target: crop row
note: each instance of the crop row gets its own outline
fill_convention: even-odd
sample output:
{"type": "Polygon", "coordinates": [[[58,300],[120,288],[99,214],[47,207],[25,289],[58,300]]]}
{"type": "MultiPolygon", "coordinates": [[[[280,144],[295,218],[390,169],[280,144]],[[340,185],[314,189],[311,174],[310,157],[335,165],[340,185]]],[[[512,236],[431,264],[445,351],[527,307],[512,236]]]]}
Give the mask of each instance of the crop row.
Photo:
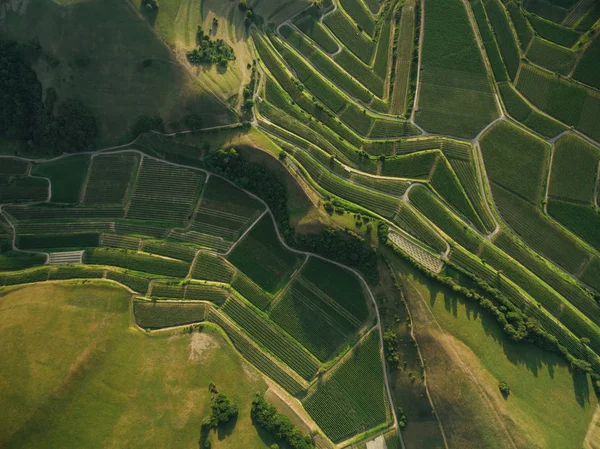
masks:
{"type": "Polygon", "coordinates": [[[198,232],[193,230],[191,231],[173,231],[169,234],[169,238],[196,245],[212,250],[223,252],[227,251],[231,247],[232,243],[224,240],[222,238],[198,232]]]}
{"type": "Polygon", "coordinates": [[[533,249],[562,267],[570,273],[576,273],[588,256],[585,250],[572,238],[556,227],[535,207],[506,190],[493,184],[492,191],[496,205],[508,225],[533,249]]]}
{"type": "Polygon", "coordinates": [[[131,272],[125,271],[111,270],[107,270],[107,278],[118,282],[143,295],[145,295],[148,289],[150,282],[147,278],[142,275],[138,275],[131,272]]]}
{"type": "Polygon", "coordinates": [[[247,275],[258,285],[273,294],[284,284],[286,279],[291,275],[299,261],[298,256],[283,246],[278,239],[270,215],[265,215],[252,229],[247,235],[234,249],[228,256],[228,260],[247,275]]]}
{"type": "Polygon", "coordinates": [[[238,351],[260,371],[274,380],[290,393],[295,396],[303,390],[302,384],[283,369],[276,363],[251,341],[251,339],[240,332],[217,312],[212,309],[208,315],[208,319],[221,327],[227,334],[238,351]]]}
{"type": "Polygon", "coordinates": [[[17,232],[21,234],[65,233],[86,232],[94,232],[113,231],[115,230],[115,226],[114,222],[100,221],[102,222],[81,222],[77,221],[71,222],[48,222],[26,221],[20,221],[17,227],[17,232]]]}
{"type": "Polygon", "coordinates": [[[393,219],[394,223],[395,223],[408,233],[437,252],[443,252],[446,248],[446,243],[430,226],[417,216],[417,214],[406,204],[401,204],[397,214],[393,219]]]}
{"type": "Polygon", "coordinates": [[[115,219],[124,217],[124,209],[121,207],[106,207],[102,208],[82,207],[74,207],[70,208],[62,207],[34,206],[9,206],[3,209],[18,220],[63,220],[94,219],[115,219]]]}
{"type": "Polygon", "coordinates": [[[198,192],[204,181],[204,174],[199,172],[174,166],[148,158],[144,158],[140,169],[127,215],[128,218],[150,220],[168,221],[177,223],[185,221],[189,216],[198,192]]]}
{"type": "Polygon", "coordinates": [[[293,22],[298,28],[315,42],[327,53],[334,53],[338,50],[339,46],[315,17],[307,12],[299,15],[299,17],[293,22]]]}
{"type": "Polygon", "coordinates": [[[564,125],[532,108],[518,93],[510,83],[501,83],[499,88],[503,103],[507,110],[508,114],[518,121],[522,123],[538,133],[551,138],[556,136],[563,131],[567,129],[564,125]]]}
{"type": "Polygon", "coordinates": [[[467,226],[458,220],[430,191],[421,186],[417,186],[410,191],[409,196],[411,203],[424,215],[445,233],[458,243],[470,251],[475,251],[479,246],[481,239],[478,235],[467,226]]]}
{"type": "Polygon", "coordinates": [[[191,274],[193,279],[197,279],[227,283],[231,283],[234,273],[234,269],[223,259],[219,256],[203,252],[199,252],[197,256],[191,274]]]}
{"type": "Polygon", "coordinates": [[[181,304],[154,302],[143,300],[136,300],[133,305],[135,319],[138,326],[147,329],[153,329],[177,326],[204,321],[206,314],[206,304],[181,304]]]}
{"type": "Polygon", "coordinates": [[[145,236],[157,238],[162,238],[166,236],[167,230],[164,228],[143,223],[144,222],[126,221],[119,221],[115,223],[115,228],[117,233],[138,235],[139,236],[145,236]]]}
{"type": "Polygon", "coordinates": [[[481,0],[470,0],[470,2],[477,25],[491,66],[494,77],[498,82],[507,81],[508,77],[505,66],[493,33],[487,20],[487,17],[481,0]]]}
{"type": "Polygon", "coordinates": [[[110,265],[137,271],[182,278],[186,276],[189,269],[189,264],[182,261],[172,260],[162,258],[128,251],[105,248],[87,249],[84,254],[84,263],[102,265],[110,265]]]}
{"type": "Polygon", "coordinates": [[[450,159],[450,163],[462,186],[484,226],[483,231],[487,233],[491,232],[495,227],[495,222],[489,211],[485,205],[485,200],[483,196],[481,182],[474,161],[468,161],[457,159],[450,159]]]}
{"type": "Polygon", "coordinates": [[[0,183],[0,203],[34,202],[39,202],[47,200],[49,191],[49,184],[47,179],[28,177],[21,177],[17,178],[14,178],[9,182],[0,183]]]}
{"type": "Polygon", "coordinates": [[[388,410],[379,345],[379,340],[377,332],[373,332],[353,350],[352,354],[341,362],[341,366],[335,368],[334,372],[316,387],[303,401],[304,408],[332,441],[338,442],[354,434],[362,432],[387,420],[388,410]]]}
{"type": "Polygon", "coordinates": [[[520,4],[510,0],[506,5],[506,8],[513,24],[522,50],[525,51],[533,37],[534,33],[532,28],[520,7],[520,4]]]}
{"type": "Polygon", "coordinates": [[[140,239],[138,238],[124,235],[108,233],[102,233],[100,240],[100,245],[103,246],[116,248],[120,248],[137,251],[140,246],[140,239]]]}
{"type": "Polygon", "coordinates": [[[271,319],[287,332],[320,360],[327,361],[333,352],[339,348],[346,338],[355,328],[333,309],[325,304],[316,296],[296,282],[292,282],[270,313],[271,319]]]}
{"type": "Polygon", "coordinates": [[[164,256],[189,262],[193,261],[197,250],[191,247],[167,241],[144,240],[142,246],[142,251],[153,254],[164,256]]]}
{"type": "Polygon", "coordinates": [[[378,178],[371,177],[360,173],[352,172],[350,179],[355,182],[369,188],[380,191],[382,193],[400,197],[404,194],[411,182],[401,180],[378,178]]]}
{"type": "Polygon", "coordinates": [[[500,0],[483,0],[483,4],[492,27],[497,39],[497,42],[511,80],[514,80],[520,63],[520,55],[519,48],[512,30],[508,16],[500,0]]]}
{"type": "Polygon", "coordinates": [[[300,375],[307,380],[312,379],[319,368],[319,363],[314,359],[297,343],[248,307],[235,298],[231,297],[222,307],[222,311],[230,317],[261,345],[272,353],[300,375]]]}
{"type": "Polygon", "coordinates": [[[67,233],[62,233],[60,234],[49,234],[19,235],[17,239],[17,246],[22,249],[58,248],[77,248],[94,247],[99,245],[99,234],[95,233],[75,233],[71,234],[67,233]]]}
{"type": "Polygon", "coordinates": [[[398,207],[399,203],[398,199],[353,184],[338,177],[316,162],[308,155],[301,151],[297,151],[295,156],[308,172],[311,177],[324,189],[339,197],[357,204],[383,216],[390,218],[394,216],[398,207]]]}
{"type": "Polygon", "coordinates": [[[441,154],[438,149],[426,151],[389,158],[385,159],[383,163],[382,174],[386,176],[390,176],[417,179],[428,179],[437,161],[441,154]]]}
{"type": "Polygon", "coordinates": [[[132,176],[135,172],[138,165],[139,157],[136,153],[122,153],[116,154],[98,155],[92,158],[90,173],[84,197],[84,204],[89,205],[112,204],[121,204],[125,202],[131,181],[132,176]]]}
{"type": "Polygon", "coordinates": [[[589,293],[586,292],[569,277],[566,275],[559,274],[559,271],[549,266],[548,263],[526,246],[519,243],[505,231],[501,231],[497,236],[494,242],[497,246],[524,266],[553,288],[589,318],[594,321],[600,322],[600,307],[594,300],[589,293]]]}
{"type": "Polygon", "coordinates": [[[534,63],[539,65],[547,69],[560,74],[566,76],[570,73],[577,59],[577,53],[542,39],[535,37],[527,53],[527,58],[534,63]]]}
{"type": "Polygon", "coordinates": [[[593,257],[585,269],[580,277],[581,281],[585,283],[593,288],[600,293],[600,258],[596,257],[593,257]]]}
{"type": "Polygon", "coordinates": [[[356,23],[359,29],[364,30],[369,36],[373,36],[375,29],[375,21],[371,13],[366,8],[362,0],[340,0],[341,6],[356,23]]]}
{"type": "Polygon", "coordinates": [[[30,163],[24,160],[15,158],[7,157],[0,157],[0,175],[17,176],[21,175],[25,175],[28,171],[30,163]]]}
{"type": "Polygon", "coordinates": [[[347,48],[366,64],[370,63],[373,47],[372,41],[356,27],[339,8],[332,13],[327,15],[324,20],[325,24],[347,48]]]}

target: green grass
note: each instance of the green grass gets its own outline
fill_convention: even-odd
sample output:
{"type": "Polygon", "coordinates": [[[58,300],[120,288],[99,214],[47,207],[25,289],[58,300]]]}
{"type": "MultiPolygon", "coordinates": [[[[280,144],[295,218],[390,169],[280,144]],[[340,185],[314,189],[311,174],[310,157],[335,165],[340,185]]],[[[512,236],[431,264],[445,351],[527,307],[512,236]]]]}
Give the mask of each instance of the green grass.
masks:
{"type": "Polygon", "coordinates": [[[324,19],[324,23],[348,49],[366,64],[370,63],[371,57],[373,50],[373,43],[366,35],[360,32],[357,28],[339,8],[336,11],[330,14],[324,19]]]}
{"type": "Polygon", "coordinates": [[[581,36],[581,34],[568,27],[555,23],[535,15],[528,15],[528,19],[535,32],[542,38],[555,43],[564,47],[570,48],[578,41],[581,36]]]}
{"type": "MultiPolygon", "coordinates": [[[[38,40],[43,48],[52,49],[53,55],[61,61],[60,65],[48,72],[45,65],[40,65],[39,75],[45,87],[55,87],[59,99],[79,98],[93,111],[97,121],[98,135],[97,142],[100,147],[130,142],[132,128],[140,116],[160,116],[168,127],[181,128],[185,117],[193,113],[202,119],[204,127],[236,122],[235,115],[194,77],[177,59],[169,47],[157,36],[144,18],[139,16],[135,8],[118,0],[93,0],[62,6],[51,0],[42,0],[19,14],[11,15],[2,28],[10,37],[25,43],[31,40],[31,29],[36,28],[38,40]],[[40,26],[39,17],[46,17],[49,21],[40,26]],[[97,23],[105,23],[111,26],[96,28],[97,23]],[[123,51],[123,42],[127,44],[127,51],[123,51]]],[[[166,4],[160,8],[168,11],[170,5],[166,4]]]]}
{"type": "Polygon", "coordinates": [[[587,242],[598,250],[600,250],[600,214],[595,206],[589,204],[585,205],[556,200],[550,200],[548,203],[548,213],[559,222],[583,240],[587,242]]]}
{"type": "Polygon", "coordinates": [[[471,302],[428,279],[406,263],[394,260],[393,266],[404,281],[402,285],[409,306],[421,325],[416,331],[423,357],[427,359],[427,374],[428,386],[445,429],[465,442],[463,448],[474,449],[482,447],[503,448],[504,435],[493,417],[498,412],[515,441],[521,441],[525,448],[538,446],[556,449],[579,446],[585,435],[597,402],[586,376],[572,371],[566,362],[557,356],[527,344],[512,342],[503,332],[492,316],[471,302]],[[503,399],[498,389],[499,380],[507,380],[511,391],[507,401],[503,399]],[[474,387],[480,385],[492,402],[483,401],[474,387]],[[443,351],[448,341],[454,350],[443,351]],[[441,356],[440,351],[450,355],[441,356]]]}
{"type": "Polygon", "coordinates": [[[558,78],[551,73],[530,65],[523,65],[516,88],[538,108],[568,125],[573,126],[582,132],[597,140],[600,139],[600,95],[595,91],[577,83],[564,79],[558,78]]]}
{"type": "Polygon", "coordinates": [[[129,251],[104,248],[98,248],[94,249],[88,249],[84,254],[84,263],[100,265],[107,265],[119,267],[137,271],[175,277],[185,277],[189,269],[189,264],[182,261],[166,259],[160,257],[147,255],[129,251]]]}
{"type": "Polygon", "coordinates": [[[354,434],[358,433],[385,422],[388,418],[388,405],[383,378],[381,359],[379,349],[379,334],[375,331],[370,334],[353,351],[348,357],[341,361],[339,367],[335,367],[333,373],[316,386],[303,401],[304,407],[332,441],[338,442],[354,434]]]}
{"type": "Polygon", "coordinates": [[[470,0],[471,5],[473,12],[485,49],[488,58],[490,63],[495,80],[499,82],[508,80],[508,75],[494,35],[487,20],[487,17],[481,0],[470,0]]]}
{"type": "Polygon", "coordinates": [[[0,367],[2,378],[9,380],[0,389],[1,408],[12,411],[0,425],[0,438],[10,448],[56,448],[103,447],[108,441],[131,448],[145,448],[149,443],[156,448],[189,447],[198,445],[202,420],[210,411],[209,382],[214,381],[220,390],[240,405],[239,419],[224,441],[212,436],[214,449],[248,448],[259,449],[272,442],[268,436],[258,433],[250,419],[251,393],[266,390],[267,386],[261,378],[248,369],[237,353],[215,328],[206,325],[201,333],[149,336],[132,328],[129,308],[130,296],[124,289],[106,284],[73,285],[67,283],[41,285],[7,290],[0,307],[2,319],[2,353],[12,361],[0,367]]]}
{"type": "Polygon", "coordinates": [[[314,376],[319,368],[319,363],[307,353],[305,349],[265,318],[257,313],[249,306],[245,305],[240,301],[232,297],[225,302],[221,309],[226,314],[249,334],[252,338],[286,364],[300,375],[307,380],[311,380],[314,376]]]}
{"type": "Polygon", "coordinates": [[[488,130],[480,140],[480,144],[487,173],[491,180],[516,193],[535,204],[540,200],[545,186],[545,180],[551,148],[549,144],[536,137],[505,121],[501,121],[488,130]]]}
{"type": "Polygon", "coordinates": [[[274,293],[282,287],[290,276],[300,261],[299,257],[285,248],[277,238],[270,215],[265,215],[228,256],[228,260],[247,275],[257,284],[269,292],[274,293]]]}
{"type": "Polygon", "coordinates": [[[91,158],[87,155],[77,155],[39,164],[33,167],[32,171],[32,175],[50,178],[51,185],[51,201],[58,203],[79,203],[81,196],[81,190],[87,175],[88,166],[91,158]]]}
{"type": "Polygon", "coordinates": [[[597,63],[600,58],[600,38],[596,37],[584,52],[573,74],[573,78],[594,87],[600,89],[600,68],[598,63],[597,63]]]}
{"type": "Polygon", "coordinates": [[[543,135],[551,138],[556,136],[567,129],[566,126],[532,108],[519,94],[510,83],[500,83],[499,89],[503,102],[509,115],[526,126],[543,135]]]}
{"type": "Polygon", "coordinates": [[[424,37],[422,52],[422,69],[419,102],[415,120],[427,131],[467,138],[474,138],[482,128],[497,117],[496,107],[484,64],[473,33],[465,6],[457,0],[442,2],[433,2],[427,5],[425,14],[424,37]]]}
{"type": "Polygon", "coordinates": [[[133,311],[136,323],[141,327],[145,329],[156,329],[183,325],[200,322],[204,321],[206,304],[178,304],[159,302],[153,302],[142,300],[138,300],[134,302],[133,311]]]}
{"type": "Polygon", "coordinates": [[[120,204],[124,202],[130,185],[132,176],[136,169],[140,157],[135,153],[125,153],[123,154],[116,154],[98,155],[92,158],[90,173],[84,198],[84,204],[89,205],[120,204]]]}
{"type": "Polygon", "coordinates": [[[594,190],[596,183],[598,168],[598,164],[600,160],[600,150],[573,134],[566,134],[555,143],[555,148],[549,187],[549,195],[561,199],[585,202],[589,204],[594,203],[594,190]]]}
{"type": "Polygon", "coordinates": [[[539,209],[510,192],[492,183],[492,191],[495,203],[505,221],[531,248],[571,273],[576,273],[587,258],[587,252],[569,236],[546,219],[539,209]]]}
{"type": "Polygon", "coordinates": [[[527,58],[532,62],[549,70],[560,74],[566,76],[570,73],[576,61],[577,57],[576,53],[545,40],[535,37],[527,53],[527,58]]]}
{"type": "Polygon", "coordinates": [[[500,0],[483,0],[483,4],[485,8],[489,21],[495,34],[499,49],[504,61],[507,70],[511,80],[515,78],[520,61],[520,56],[518,44],[511,28],[508,16],[500,0]]]}

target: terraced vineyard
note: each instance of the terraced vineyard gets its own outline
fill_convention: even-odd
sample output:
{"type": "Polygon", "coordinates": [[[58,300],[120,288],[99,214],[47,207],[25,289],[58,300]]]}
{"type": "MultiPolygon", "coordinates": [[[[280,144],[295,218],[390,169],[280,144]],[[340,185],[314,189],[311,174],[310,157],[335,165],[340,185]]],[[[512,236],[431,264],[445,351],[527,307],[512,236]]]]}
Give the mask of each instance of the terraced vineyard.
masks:
{"type": "MultiPolygon", "coordinates": [[[[592,417],[565,416],[527,395],[540,386],[524,378],[567,371],[581,412],[597,406],[600,383],[600,6],[592,0],[329,0],[299,5],[288,1],[263,17],[267,2],[233,2],[220,17],[221,5],[166,0],[150,14],[152,2],[135,0],[133,6],[174,54],[172,65],[186,65],[185,76],[214,92],[239,123],[213,127],[192,112],[194,100],[180,104],[181,113],[164,122],[162,117],[139,116],[131,143],[102,150],[91,144],[78,154],[33,157],[39,135],[22,135],[27,145],[11,146],[12,133],[0,126],[0,286],[69,280],[119,283],[131,292],[131,313],[138,332],[173,332],[216,325],[240,354],[286,393],[270,392],[312,432],[303,449],[362,448],[492,449],[557,448],[568,440],[573,449],[594,449],[600,438],[592,417]],[[194,31],[176,30],[183,41],[165,35],[165,15],[189,28],[194,7],[201,11],[196,45],[230,45],[236,59],[197,64],[189,59],[194,31]],[[478,348],[480,323],[510,363],[510,369],[498,364],[496,354],[478,348]],[[571,424],[560,443],[551,442],[548,416],[571,424]],[[468,327],[460,320],[463,306],[467,309],[468,327]],[[533,356],[534,348],[554,359],[533,356]],[[576,425],[591,421],[585,433],[576,425]],[[442,443],[429,443],[439,431],[442,443]]],[[[102,71],[77,52],[54,66],[51,47],[36,49],[36,38],[22,48],[57,85],[46,91],[29,128],[60,111],[67,77],[54,77],[52,70],[68,66],[75,76],[86,70],[102,71]],[[55,88],[62,99],[54,108],[55,88]]],[[[153,57],[134,62],[140,74],[153,71],[164,61],[153,57]]],[[[2,117],[18,116],[7,111],[26,100],[5,101],[2,117]]],[[[215,447],[228,449],[225,432],[216,431],[215,447]]],[[[0,97],[9,100],[12,84],[0,83],[0,97]]],[[[11,58],[0,58],[0,80],[12,73],[3,68],[11,58]]],[[[0,27],[12,7],[0,5],[0,27]]],[[[156,104],[162,107],[175,100],[157,95],[156,104]]],[[[58,131],[47,124],[45,138],[58,131]]]]}

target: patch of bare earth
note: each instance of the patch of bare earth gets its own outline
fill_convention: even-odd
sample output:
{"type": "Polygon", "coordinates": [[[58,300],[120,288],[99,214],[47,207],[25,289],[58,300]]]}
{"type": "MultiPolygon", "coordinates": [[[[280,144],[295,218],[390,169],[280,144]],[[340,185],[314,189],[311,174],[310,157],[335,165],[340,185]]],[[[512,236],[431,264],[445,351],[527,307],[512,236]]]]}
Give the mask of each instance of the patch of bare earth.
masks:
{"type": "Polygon", "coordinates": [[[208,334],[199,332],[194,332],[191,337],[190,341],[189,350],[189,361],[200,362],[206,359],[211,353],[213,348],[217,348],[219,345],[218,341],[212,336],[208,334]]]}

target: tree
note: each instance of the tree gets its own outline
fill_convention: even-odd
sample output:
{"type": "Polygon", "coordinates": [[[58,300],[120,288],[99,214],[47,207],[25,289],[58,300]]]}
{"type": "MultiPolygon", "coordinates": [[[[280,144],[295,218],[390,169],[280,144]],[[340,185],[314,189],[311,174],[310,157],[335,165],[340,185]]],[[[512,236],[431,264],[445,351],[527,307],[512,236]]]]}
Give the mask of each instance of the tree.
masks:
{"type": "Polygon", "coordinates": [[[506,398],[509,396],[510,392],[510,388],[508,384],[505,380],[503,380],[499,382],[499,389],[502,395],[506,398]]]}
{"type": "Polygon", "coordinates": [[[148,11],[153,12],[157,12],[159,8],[159,4],[157,0],[142,0],[142,6],[148,11]]]}

